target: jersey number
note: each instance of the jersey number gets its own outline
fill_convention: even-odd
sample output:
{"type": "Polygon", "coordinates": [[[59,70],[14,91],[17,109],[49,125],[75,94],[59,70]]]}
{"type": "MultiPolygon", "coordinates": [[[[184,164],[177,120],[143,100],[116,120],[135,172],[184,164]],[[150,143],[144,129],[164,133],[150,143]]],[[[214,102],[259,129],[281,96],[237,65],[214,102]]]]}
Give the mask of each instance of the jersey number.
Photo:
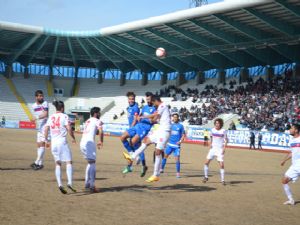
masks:
{"type": "Polygon", "coordinates": [[[51,129],[60,128],[60,117],[55,118],[55,117],[50,118],[52,119],[52,122],[51,129]]]}

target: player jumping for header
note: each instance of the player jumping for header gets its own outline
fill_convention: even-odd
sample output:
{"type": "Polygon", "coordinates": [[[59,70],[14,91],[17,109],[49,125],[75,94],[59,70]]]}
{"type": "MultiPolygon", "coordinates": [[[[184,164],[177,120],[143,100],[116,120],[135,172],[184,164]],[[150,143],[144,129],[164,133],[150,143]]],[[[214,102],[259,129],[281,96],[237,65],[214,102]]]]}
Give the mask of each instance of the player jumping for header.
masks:
{"type": "Polygon", "coordinates": [[[160,97],[155,95],[152,99],[152,102],[157,109],[156,113],[151,115],[146,116],[142,116],[138,119],[143,119],[147,118],[154,122],[159,122],[159,128],[153,132],[150,136],[145,138],[140,148],[135,151],[131,156],[125,152],[122,152],[126,160],[130,163],[135,159],[143,152],[144,152],[147,147],[152,144],[156,144],[155,150],[156,154],[156,157],[154,165],[154,170],[153,175],[146,180],[148,182],[152,182],[159,181],[160,172],[162,159],[162,153],[170,136],[171,120],[170,112],[168,106],[161,101],[160,97]]]}
{"type": "MultiPolygon", "coordinates": [[[[156,110],[152,103],[153,94],[150,92],[145,93],[147,105],[143,107],[141,113],[140,113],[138,107],[136,102],[135,104],[135,94],[132,92],[127,93],[129,106],[127,110],[128,110],[128,117],[130,128],[122,134],[121,139],[124,146],[130,155],[132,155],[134,151],[140,147],[141,143],[145,136],[147,136],[153,125],[153,124],[146,116],[153,114],[156,110]],[[143,117],[138,121],[137,119],[140,115],[143,117]],[[131,138],[129,143],[128,138],[131,138]]],[[[140,176],[144,177],[148,168],[147,168],[144,154],[143,153],[139,156],[142,163],[142,170],[140,176]]],[[[132,162],[128,162],[128,164],[123,171],[123,174],[128,174],[126,173],[132,172],[132,162]]]]}

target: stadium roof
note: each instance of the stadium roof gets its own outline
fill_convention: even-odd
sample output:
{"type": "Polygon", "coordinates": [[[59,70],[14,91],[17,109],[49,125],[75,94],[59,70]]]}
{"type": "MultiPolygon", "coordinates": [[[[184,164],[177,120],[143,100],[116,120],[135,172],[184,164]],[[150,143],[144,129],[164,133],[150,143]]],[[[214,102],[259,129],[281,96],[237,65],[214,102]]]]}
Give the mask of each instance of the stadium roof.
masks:
{"type": "Polygon", "coordinates": [[[8,64],[15,62],[19,62],[25,66],[31,63],[65,66],[84,67],[94,67],[102,71],[109,69],[119,69],[124,72],[139,70],[146,72],[160,71],[165,72],[170,72],[202,71],[216,68],[223,69],[237,67],[250,67],[260,65],[275,65],[300,61],[300,0],[242,0],[240,1],[228,1],[211,4],[196,8],[181,11],[147,19],[91,31],[73,31],[57,30],[0,21],[0,59],[8,64]],[[164,47],[167,51],[167,57],[161,60],[154,55],[157,47],[164,47]]]}

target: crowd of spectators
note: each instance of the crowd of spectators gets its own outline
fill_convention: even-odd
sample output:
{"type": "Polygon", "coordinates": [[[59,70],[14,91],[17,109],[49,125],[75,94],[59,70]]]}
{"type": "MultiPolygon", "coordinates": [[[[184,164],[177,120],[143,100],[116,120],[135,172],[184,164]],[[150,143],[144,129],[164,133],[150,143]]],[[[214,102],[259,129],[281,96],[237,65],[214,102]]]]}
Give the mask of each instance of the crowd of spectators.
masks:
{"type": "Polygon", "coordinates": [[[159,94],[163,97],[173,97],[173,101],[185,101],[189,98],[192,98],[193,105],[189,108],[183,107],[179,109],[175,108],[171,110],[178,112],[182,121],[187,120],[192,125],[203,125],[209,120],[213,119],[217,116],[224,113],[231,113],[238,114],[240,118],[240,124],[243,126],[253,130],[260,130],[283,131],[289,128],[290,124],[297,120],[300,121],[300,90],[299,85],[300,81],[293,80],[291,76],[274,76],[274,78],[268,81],[260,78],[254,82],[251,77],[245,84],[239,85],[234,81],[229,81],[229,88],[218,88],[217,86],[207,85],[201,93],[196,89],[188,89],[185,91],[174,86],[170,86],[161,90],[159,94]]]}

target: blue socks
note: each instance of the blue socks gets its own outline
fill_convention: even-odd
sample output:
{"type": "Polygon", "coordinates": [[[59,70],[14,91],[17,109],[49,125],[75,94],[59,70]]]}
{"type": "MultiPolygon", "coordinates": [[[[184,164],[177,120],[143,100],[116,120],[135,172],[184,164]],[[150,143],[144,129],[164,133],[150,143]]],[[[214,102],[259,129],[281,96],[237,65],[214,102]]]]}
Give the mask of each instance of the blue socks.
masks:
{"type": "Polygon", "coordinates": [[[163,158],[162,163],[162,170],[164,170],[167,160],[166,158],[163,158]]]}
{"type": "Polygon", "coordinates": [[[129,140],[125,140],[121,142],[123,143],[123,145],[126,149],[128,152],[132,152],[133,150],[133,149],[129,142],[127,141],[129,140]]]}
{"type": "Polygon", "coordinates": [[[177,173],[180,173],[180,161],[176,161],[176,169],[177,173]]]}

